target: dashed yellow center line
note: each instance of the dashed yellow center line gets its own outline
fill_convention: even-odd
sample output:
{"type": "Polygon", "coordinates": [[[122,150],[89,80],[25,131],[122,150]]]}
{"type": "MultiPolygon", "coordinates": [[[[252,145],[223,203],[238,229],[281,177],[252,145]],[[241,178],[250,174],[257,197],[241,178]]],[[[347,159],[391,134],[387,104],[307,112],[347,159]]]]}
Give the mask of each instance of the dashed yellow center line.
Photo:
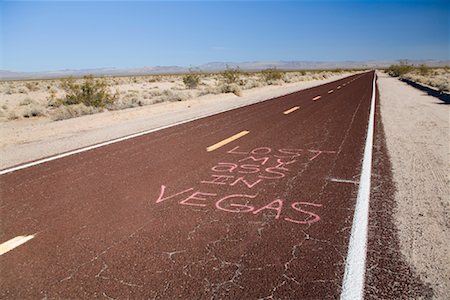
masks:
{"type": "Polygon", "coordinates": [[[18,236],[5,242],[1,244],[0,245],[0,255],[2,255],[8,252],[34,238],[34,235],[31,235],[27,236],[18,236]]]}
{"type": "Polygon", "coordinates": [[[250,132],[248,131],[242,131],[230,137],[215,144],[206,148],[207,151],[210,152],[215,150],[231,142],[244,136],[250,132]]]}
{"type": "Polygon", "coordinates": [[[329,89],[328,94],[330,94],[334,92],[333,88],[332,90],[330,90],[329,89]]]}
{"type": "Polygon", "coordinates": [[[321,96],[317,96],[312,99],[313,100],[315,101],[321,98],[321,96]]]}
{"type": "Polygon", "coordinates": [[[283,114],[287,115],[288,114],[297,110],[301,107],[298,106],[296,106],[292,108],[283,112],[283,114]]]}

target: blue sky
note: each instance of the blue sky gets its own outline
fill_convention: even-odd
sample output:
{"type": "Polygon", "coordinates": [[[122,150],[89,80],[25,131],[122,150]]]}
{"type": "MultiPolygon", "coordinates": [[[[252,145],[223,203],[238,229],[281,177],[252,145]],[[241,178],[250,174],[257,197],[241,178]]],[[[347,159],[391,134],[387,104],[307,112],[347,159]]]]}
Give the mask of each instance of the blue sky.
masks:
{"type": "Polygon", "coordinates": [[[0,1],[1,34],[0,69],[19,71],[33,71],[111,67],[123,68],[162,65],[192,66],[213,61],[298,60],[340,61],[347,60],[449,59],[449,6],[446,1],[429,1],[281,1],[275,2],[241,1],[223,2],[219,1],[187,2],[124,2],[112,1],[92,2],[80,1],[76,2],[60,1],[47,2],[33,1],[0,1]]]}

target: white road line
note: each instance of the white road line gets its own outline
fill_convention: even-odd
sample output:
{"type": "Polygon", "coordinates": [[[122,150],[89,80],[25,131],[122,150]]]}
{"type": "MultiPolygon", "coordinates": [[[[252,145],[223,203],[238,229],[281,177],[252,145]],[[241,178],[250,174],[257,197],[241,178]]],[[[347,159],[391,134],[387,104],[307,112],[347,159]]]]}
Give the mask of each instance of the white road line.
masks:
{"type": "Polygon", "coordinates": [[[366,261],[368,223],[370,191],[371,181],[372,154],[374,125],[375,103],[375,83],[376,75],[374,75],[373,83],[371,104],[364,154],[362,169],[352,226],[352,227],[345,267],[345,271],[340,299],[343,300],[359,300],[364,298],[365,265],[366,261]]]}
{"type": "Polygon", "coordinates": [[[335,178],[329,178],[329,180],[333,182],[344,183],[359,184],[359,182],[358,181],[350,180],[335,178]]]}
{"type": "Polygon", "coordinates": [[[0,255],[2,255],[19,246],[34,238],[35,235],[31,235],[27,236],[18,236],[5,242],[1,244],[0,245],[0,255]]]}

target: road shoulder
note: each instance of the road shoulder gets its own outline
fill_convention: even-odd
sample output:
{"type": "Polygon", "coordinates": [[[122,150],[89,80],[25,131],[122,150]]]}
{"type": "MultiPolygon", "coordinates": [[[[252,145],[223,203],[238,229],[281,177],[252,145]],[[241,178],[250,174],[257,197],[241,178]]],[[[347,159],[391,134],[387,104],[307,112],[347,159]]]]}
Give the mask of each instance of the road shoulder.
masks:
{"type": "Polygon", "coordinates": [[[450,237],[449,214],[449,180],[447,171],[449,166],[448,156],[449,152],[448,138],[449,126],[449,107],[443,102],[380,72],[378,82],[380,94],[381,112],[386,138],[386,144],[392,167],[393,181],[395,185],[394,201],[395,200],[393,219],[398,231],[399,244],[401,254],[409,266],[425,284],[431,286],[435,299],[445,299],[450,292],[450,287],[448,277],[450,273],[450,257],[447,244],[450,237]]]}

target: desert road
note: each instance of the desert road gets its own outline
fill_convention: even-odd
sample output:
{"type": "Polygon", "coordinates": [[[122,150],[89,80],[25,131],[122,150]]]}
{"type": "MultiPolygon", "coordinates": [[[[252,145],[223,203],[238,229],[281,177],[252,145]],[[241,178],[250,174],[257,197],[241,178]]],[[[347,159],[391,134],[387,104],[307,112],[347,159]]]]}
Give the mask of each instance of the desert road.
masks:
{"type": "Polygon", "coordinates": [[[1,276],[0,297],[17,299],[34,298],[176,299],[358,299],[364,292],[364,262],[366,250],[368,195],[370,190],[371,146],[377,97],[374,72],[366,72],[298,92],[105,145],[3,171],[0,176],[1,206],[0,258],[1,276]]]}

